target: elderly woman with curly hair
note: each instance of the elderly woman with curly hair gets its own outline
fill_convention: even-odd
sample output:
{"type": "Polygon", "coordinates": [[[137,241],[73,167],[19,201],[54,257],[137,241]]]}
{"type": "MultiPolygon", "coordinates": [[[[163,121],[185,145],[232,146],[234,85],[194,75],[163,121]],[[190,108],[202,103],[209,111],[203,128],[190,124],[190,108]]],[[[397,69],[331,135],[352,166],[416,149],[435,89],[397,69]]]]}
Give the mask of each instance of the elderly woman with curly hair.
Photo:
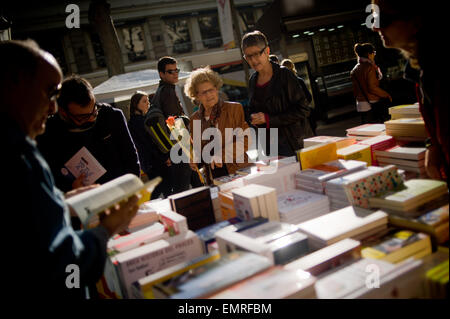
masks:
{"type": "MultiPolygon", "coordinates": [[[[191,118],[190,131],[196,153],[195,162],[200,162],[203,164],[208,164],[210,178],[215,178],[235,173],[237,169],[249,166],[248,159],[246,152],[249,144],[249,133],[244,131],[249,127],[245,119],[242,105],[238,103],[225,101],[219,96],[219,91],[223,83],[219,75],[208,67],[198,69],[192,72],[190,77],[185,84],[185,92],[199,107],[198,111],[192,114],[191,118]],[[212,154],[206,151],[205,146],[214,150],[212,154]],[[205,135],[211,138],[205,140],[205,135]],[[208,129],[213,129],[208,132],[204,131],[208,129]],[[195,148],[199,144],[201,148],[195,148]],[[200,159],[200,153],[203,153],[200,159]],[[233,130],[225,130],[228,128],[233,130]],[[234,133],[230,135],[230,131],[234,133]]],[[[191,163],[191,167],[195,169],[196,163],[191,163]]]]}

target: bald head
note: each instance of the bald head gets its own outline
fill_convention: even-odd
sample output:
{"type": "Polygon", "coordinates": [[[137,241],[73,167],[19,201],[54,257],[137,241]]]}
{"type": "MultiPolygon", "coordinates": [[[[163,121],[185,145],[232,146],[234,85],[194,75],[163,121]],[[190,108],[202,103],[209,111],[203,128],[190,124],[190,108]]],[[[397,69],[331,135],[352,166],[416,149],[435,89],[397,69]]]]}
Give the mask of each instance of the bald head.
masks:
{"type": "Polygon", "coordinates": [[[6,41],[0,43],[0,60],[4,62],[0,74],[0,109],[2,113],[6,113],[11,119],[16,121],[24,132],[24,133],[33,138],[37,135],[43,133],[48,115],[56,112],[56,100],[51,97],[62,80],[62,72],[55,58],[49,53],[40,49],[36,42],[29,40],[24,41],[6,41]]]}

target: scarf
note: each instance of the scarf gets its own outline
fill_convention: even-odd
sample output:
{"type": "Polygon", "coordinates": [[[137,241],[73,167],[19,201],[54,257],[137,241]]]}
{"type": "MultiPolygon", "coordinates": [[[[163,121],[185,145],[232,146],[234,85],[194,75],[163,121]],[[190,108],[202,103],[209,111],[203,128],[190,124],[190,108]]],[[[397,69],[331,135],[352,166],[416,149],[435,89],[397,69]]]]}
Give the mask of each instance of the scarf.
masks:
{"type": "MultiPolygon", "coordinates": [[[[208,121],[205,117],[205,107],[201,104],[200,103],[199,109],[199,113],[201,120],[201,133],[203,134],[204,130],[208,128],[215,128],[222,111],[223,105],[224,104],[223,99],[222,100],[219,96],[219,100],[217,104],[213,106],[208,121]]],[[[202,148],[210,141],[206,141],[202,140],[202,148]]]]}

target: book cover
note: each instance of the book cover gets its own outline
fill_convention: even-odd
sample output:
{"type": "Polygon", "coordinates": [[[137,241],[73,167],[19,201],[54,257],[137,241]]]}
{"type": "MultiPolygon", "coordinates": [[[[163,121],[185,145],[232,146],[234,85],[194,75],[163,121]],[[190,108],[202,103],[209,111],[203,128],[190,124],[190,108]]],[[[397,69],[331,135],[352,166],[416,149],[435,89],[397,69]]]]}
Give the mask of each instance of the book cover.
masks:
{"type": "Polygon", "coordinates": [[[92,185],[95,181],[106,173],[106,169],[97,161],[95,157],[91,154],[87,148],[83,146],[73,157],[66,162],[64,168],[60,171],[65,175],[69,175],[69,172],[76,179],[82,174],[86,175],[83,182],[85,186],[92,185]]]}
{"type": "Polygon", "coordinates": [[[174,236],[179,234],[186,233],[188,230],[187,220],[186,217],[175,212],[168,210],[164,211],[160,211],[159,214],[159,218],[160,222],[164,225],[165,229],[165,231],[169,233],[170,236],[174,236]]]}
{"type": "Polygon", "coordinates": [[[264,197],[276,192],[274,188],[268,187],[261,185],[255,184],[251,184],[243,187],[232,190],[234,207],[236,211],[236,216],[243,220],[247,220],[252,219],[256,217],[260,217],[268,218],[267,209],[264,197]]]}
{"type": "Polygon", "coordinates": [[[124,200],[136,194],[141,194],[142,196],[138,203],[139,206],[148,200],[153,190],[161,181],[161,177],[157,177],[149,181],[144,184],[139,177],[133,174],[126,174],[99,186],[66,199],[66,203],[74,209],[83,224],[86,228],[94,226],[93,221],[101,213],[124,200]]]}
{"type": "Polygon", "coordinates": [[[316,278],[308,273],[300,270],[289,270],[285,269],[280,266],[274,266],[267,270],[246,279],[211,296],[210,299],[307,299],[316,297],[314,286],[316,278]]]}
{"type": "Polygon", "coordinates": [[[418,103],[414,103],[416,104],[408,104],[393,106],[389,108],[389,114],[416,114],[414,115],[420,116],[419,106],[418,103]]]}
{"type": "Polygon", "coordinates": [[[133,297],[137,299],[155,299],[155,296],[153,292],[153,287],[158,284],[164,285],[168,285],[173,278],[208,263],[219,259],[221,255],[217,252],[212,252],[214,253],[209,253],[185,262],[176,265],[157,272],[148,276],[144,277],[133,283],[133,297]]]}
{"type": "Polygon", "coordinates": [[[301,150],[297,151],[297,157],[300,164],[302,170],[309,168],[328,162],[338,159],[337,152],[337,147],[335,142],[330,143],[324,143],[317,145],[301,149],[301,150]]]}
{"type": "Polygon", "coordinates": [[[172,278],[170,282],[166,282],[161,284],[156,284],[153,288],[154,294],[161,298],[184,299],[205,298],[220,290],[269,268],[273,264],[266,258],[252,253],[240,251],[237,251],[221,256],[221,258],[192,269],[188,272],[172,278]]]}
{"type": "Polygon", "coordinates": [[[350,128],[346,130],[348,134],[357,135],[370,136],[374,136],[379,135],[385,132],[386,129],[385,124],[364,124],[359,126],[351,128],[350,128]]]}
{"type": "Polygon", "coordinates": [[[186,233],[174,236],[164,240],[160,240],[116,255],[114,257],[117,263],[118,271],[125,297],[129,299],[132,295],[132,284],[136,281],[144,277],[161,270],[195,258],[204,254],[204,246],[196,234],[191,231],[186,233]]]}
{"type": "Polygon", "coordinates": [[[335,142],[338,149],[349,146],[356,143],[356,139],[347,137],[324,136],[323,136],[315,136],[310,138],[304,139],[304,148],[308,147],[323,143],[335,142]]]}
{"type": "Polygon", "coordinates": [[[397,231],[393,234],[389,234],[379,240],[379,242],[363,248],[360,254],[365,258],[370,258],[381,259],[393,263],[398,263],[410,257],[421,258],[431,253],[432,249],[431,244],[430,237],[423,233],[418,233],[406,230],[400,230],[402,231],[397,231]]]}
{"type": "Polygon", "coordinates": [[[353,144],[353,145],[337,150],[337,155],[339,159],[350,160],[356,160],[366,162],[368,166],[372,165],[372,155],[371,148],[369,145],[359,144],[353,144]]]}
{"type": "Polygon", "coordinates": [[[401,159],[417,160],[421,160],[425,158],[426,147],[422,147],[399,146],[394,146],[394,147],[384,150],[376,150],[375,153],[377,157],[381,156],[383,157],[387,157],[401,159]]]}

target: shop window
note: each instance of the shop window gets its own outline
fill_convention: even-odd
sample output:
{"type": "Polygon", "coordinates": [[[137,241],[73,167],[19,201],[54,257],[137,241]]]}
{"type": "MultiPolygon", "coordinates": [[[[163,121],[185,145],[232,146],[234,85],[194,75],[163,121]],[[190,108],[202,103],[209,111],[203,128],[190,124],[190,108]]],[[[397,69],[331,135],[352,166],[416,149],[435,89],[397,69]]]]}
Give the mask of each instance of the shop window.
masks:
{"type": "Polygon", "coordinates": [[[145,46],[143,30],[142,26],[130,26],[126,27],[120,28],[120,32],[122,32],[124,43],[125,48],[126,48],[129,61],[133,62],[143,60],[147,58],[145,50],[145,46]]]}
{"type": "Polygon", "coordinates": [[[192,51],[192,44],[189,32],[188,20],[171,20],[165,21],[166,27],[166,31],[170,38],[173,48],[173,53],[178,53],[178,54],[190,52],[192,51]]]}
{"type": "Polygon", "coordinates": [[[198,21],[200,30],[204,47],[209,48],[216,48],[222,46],[222,39],[218,19],[218,14],[200,17],[199,16],[198,21]]]}

